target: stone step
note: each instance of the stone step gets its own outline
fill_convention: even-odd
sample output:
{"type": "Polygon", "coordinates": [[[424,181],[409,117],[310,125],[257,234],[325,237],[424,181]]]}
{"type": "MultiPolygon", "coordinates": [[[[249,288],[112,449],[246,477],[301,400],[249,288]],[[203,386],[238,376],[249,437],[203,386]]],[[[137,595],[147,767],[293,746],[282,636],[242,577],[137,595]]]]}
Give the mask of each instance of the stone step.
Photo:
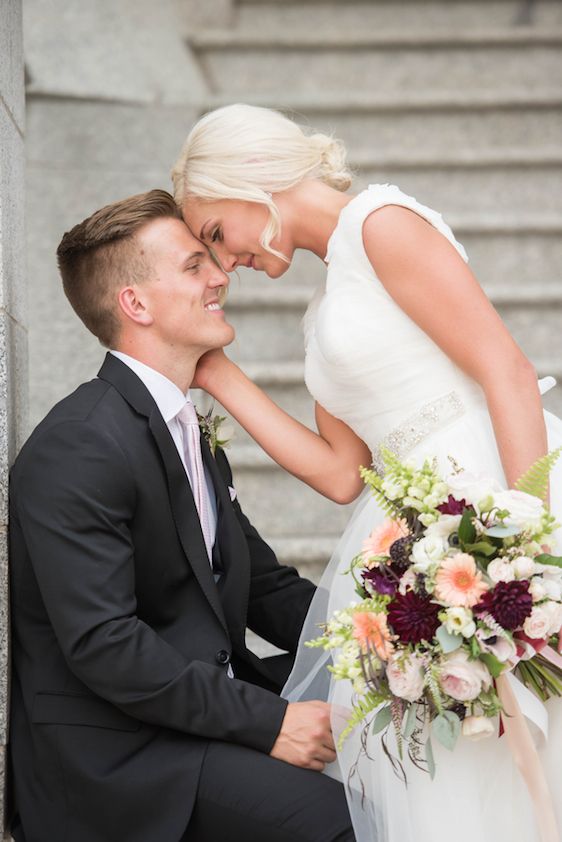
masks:
{"type": "Polygon", "coordinates": [[[335,38],[329,44],[324,36],[304,31],[286,37],[281,34],[254,36],[232,30],[200,32],[190,40],[211,90],[239,97],[251,90],[257,93],[279,93],[290,90],[311,95],[317,90],[319,78],[326,93],[369,90],[375,80],[380,91],[388,96],[407,91],[411,97],[429,90],[450,95],[464,89],[492,88],[497,95],[518,88],[529,93],[549,84],[562,74],[562,30],[553,27],[542,30],[523,31],[506,29],[479,32],[399,33],[354,33],[335,38]]]}
{"type": "Polygon", "coordinates": [[[470,30],[481,29],[484,22],[491,27],[502,27],[532,25],[543,26],[562,25],[562,8],[558,2],[537,2],[527,5],[518,0],[466,0],[462,2],[447,0],[408,0],[398,3],[394,0],[368,0],[339,3],[322,0],[238,0],[235,26],[247,33],[312,30],[318,33],[353,32],[362,29],[384,31],[402,27],[419,32],[455,29],[470,30]]]}
{"type": "MultiPolygon", "coordinates": [[[[559,214],[541,213],[520,215],[483,213],[477,216],[451,213],[445,216],[445,221],[450,224],[457,238],[465,247],[468,253],[472,270],[485,288],[507,285],[514,287],[542,284],[558,278],[562,264],[562,219],[559,214]]],[[[231,299],[247,288],[263,288],[265,297],[284,287],[315,287],[324,281],[326,269],[324,263],[311,253],[297,251],[292,265],[281,279],[273,280],[262,274],[256,274],[251,270],[239,269],[240,280],[231,275],[231,299]]],[[[424,202],[425,196],[419,195],[420,200],[424,202]]]]}
{"type": "MultiPolygon", "coordinates": [[[[303,345],[302,318],[310,299],[310,290],[307,286],[295,287],[280,285],[276,288],[258,287],[254,285],[241,288],[233,292],[227,306],[230,320],[236,330],[236,339],[229,349],[230,356],[235,360],[245,362],[259,359],[265,362],[280,360],[302,359],[303,345]]],[[[562,337],[559,330],[562,319],[562,281],[555,283],[529,285],[518,287],[508,285],[488,287],[487,292],[510,331],[528,356],[532,359],[550,356],[562,358],[562,337]]]]}
{"type": "MultiPolygon", "coordinates": [[[[489,91],[478,91],[472,98],[461,91],[452,97],[425,96],[414,101],[406,95],[394,96],[391,100],[379,97],[335,96],[329,102],[320,94],[320,98],[297,97],[279,102],[272,98],[243,95],[244,101],[267,107],[279,107],[300,122],[341,138],[346,145],[352,160],[358,157],[363,160],[369,156],[381,165],[425,166],[433,162],[441,166],[464,166],[479,162],[481,166],[514,163],[539,164],[542,159],[552,160],[552,152],[558,161],[560,153],[559,139],[562,135],[562,97],[559,92],[535,97],[516,92],[512,97],[492,98],[489,91]]],[[[216,96],[205,103],[205,111],[226,104],[231,100],[216,96]]]]}
{"type": "Polygon", "coordinates": [[[363,48],[393,51],[397,49],[408,48],[419,50],[462,47],[524,47],[535,46],[558,47],[562,42],[562,20],[555,26],[512,26],[479,28],[473,31],[467,29],[423,30],[394,28],[390,30],[376,28],[370,29],[361,25],[349,32],[339,30],[337,26],[326,32],[315,27],[311,29],[300,28],[286,32],[278,28],[269,32],[260,27],[257,35],[243,28],[212,29],[195,32],[189,39],[192,46],[197,50],[241,49],[285,50],[301,48],[307,51],[316,50],[322,52],[334,50],[341,52],[363,48]]]}
{"type": "Polygon", "coordinates": [[[462,212],[479,212],[510,213],[515,206],[525,207],[527,212],[562,212],[562,167],[560,163],[544,162],[544,165],[496,166],[492,168],[478,165],[454,168],[434,166],[419,166],[415,169],[392,166],[364,166],[357,173],[356,185],[359,190],[372,183],[398,183],[403,191],[417,197],[423,197],[423,203],[438,209],[445,215],[462,212]]]}
{"type": "Polygon", "coordinates": [[[297,537],[291,536],[274,536],[270,539],[266,538],[274,550],[281,563],[296,567],[302,575],[317,583],[327,563],[330,559],[340,537],[341,533],[324,534],[311,534],[297,537]]]}

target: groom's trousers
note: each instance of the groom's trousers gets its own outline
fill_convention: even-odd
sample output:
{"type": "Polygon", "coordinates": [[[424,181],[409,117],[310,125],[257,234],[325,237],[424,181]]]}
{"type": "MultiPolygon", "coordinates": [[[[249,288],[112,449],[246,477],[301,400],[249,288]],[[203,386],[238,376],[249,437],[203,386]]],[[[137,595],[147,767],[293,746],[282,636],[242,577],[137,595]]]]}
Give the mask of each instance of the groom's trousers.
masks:
{"type": "Polygon", "coordinates": [[[245,747],[217,741],[209,744],[203,765],[193,814],[187,831],[181,842],[288,842],[354,842],[355,837],[352,830],[343,785],[318,772],[302,769],[245,747]]]}

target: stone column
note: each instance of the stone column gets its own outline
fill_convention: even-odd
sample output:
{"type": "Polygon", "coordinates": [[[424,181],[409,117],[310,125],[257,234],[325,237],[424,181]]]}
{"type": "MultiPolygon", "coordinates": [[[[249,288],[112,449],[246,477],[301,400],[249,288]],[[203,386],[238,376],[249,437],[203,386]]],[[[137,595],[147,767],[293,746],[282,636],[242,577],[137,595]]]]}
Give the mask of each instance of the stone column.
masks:
{"type": "MultiPolygon", "coordinates": [[[[25,434],[25,415],[27,388],[26,350],[27,346],[24,256],[25,252],[23,220],[24,194],[24,78],[22,44],[22,17],[21,0],[2,0],[0,19],[0,770],[3,794],[7,735],[8,707],[7,703],[8,677],[8,600],[7,567],[8,471],[25,434]]],[[[0,827],[4,827],[4,798],[0,802],[0,827]]]]}

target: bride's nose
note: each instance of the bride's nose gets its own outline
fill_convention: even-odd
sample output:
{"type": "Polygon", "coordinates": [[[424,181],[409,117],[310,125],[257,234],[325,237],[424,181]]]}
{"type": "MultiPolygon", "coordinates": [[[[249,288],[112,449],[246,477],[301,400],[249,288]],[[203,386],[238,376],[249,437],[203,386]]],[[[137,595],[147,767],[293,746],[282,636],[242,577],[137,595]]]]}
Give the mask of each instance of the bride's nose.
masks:
{"type": "Polygon", "coordinates": [[[223,245],[214,243],[213,250],[222,268],[225,272],[229,273],[235,270],[238,264],[238,260],[237,256],[230,253],[225,249],[223,245]]]}

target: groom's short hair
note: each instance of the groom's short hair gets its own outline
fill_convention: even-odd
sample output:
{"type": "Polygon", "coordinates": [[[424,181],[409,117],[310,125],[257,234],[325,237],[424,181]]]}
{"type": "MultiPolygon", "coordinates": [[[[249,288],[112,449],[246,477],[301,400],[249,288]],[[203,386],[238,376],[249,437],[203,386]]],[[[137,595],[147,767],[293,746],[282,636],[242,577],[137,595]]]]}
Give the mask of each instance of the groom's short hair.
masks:
{"type": "Polygon", "coordinates": [[[84,324],[99,340],[105,347],[112,347],[117,339],[119,332],[115,292],[122,287],[145,280],[150,272],[150,264],[135,238],[135,234],[150,221],[164,217],[181,219],[181,212],[171,195],[163,190],[156,189],[115,202],[100,209],[65,233],[57,249],[58,266],[62,278],[64,291],[72,307],[84,324]]]}

